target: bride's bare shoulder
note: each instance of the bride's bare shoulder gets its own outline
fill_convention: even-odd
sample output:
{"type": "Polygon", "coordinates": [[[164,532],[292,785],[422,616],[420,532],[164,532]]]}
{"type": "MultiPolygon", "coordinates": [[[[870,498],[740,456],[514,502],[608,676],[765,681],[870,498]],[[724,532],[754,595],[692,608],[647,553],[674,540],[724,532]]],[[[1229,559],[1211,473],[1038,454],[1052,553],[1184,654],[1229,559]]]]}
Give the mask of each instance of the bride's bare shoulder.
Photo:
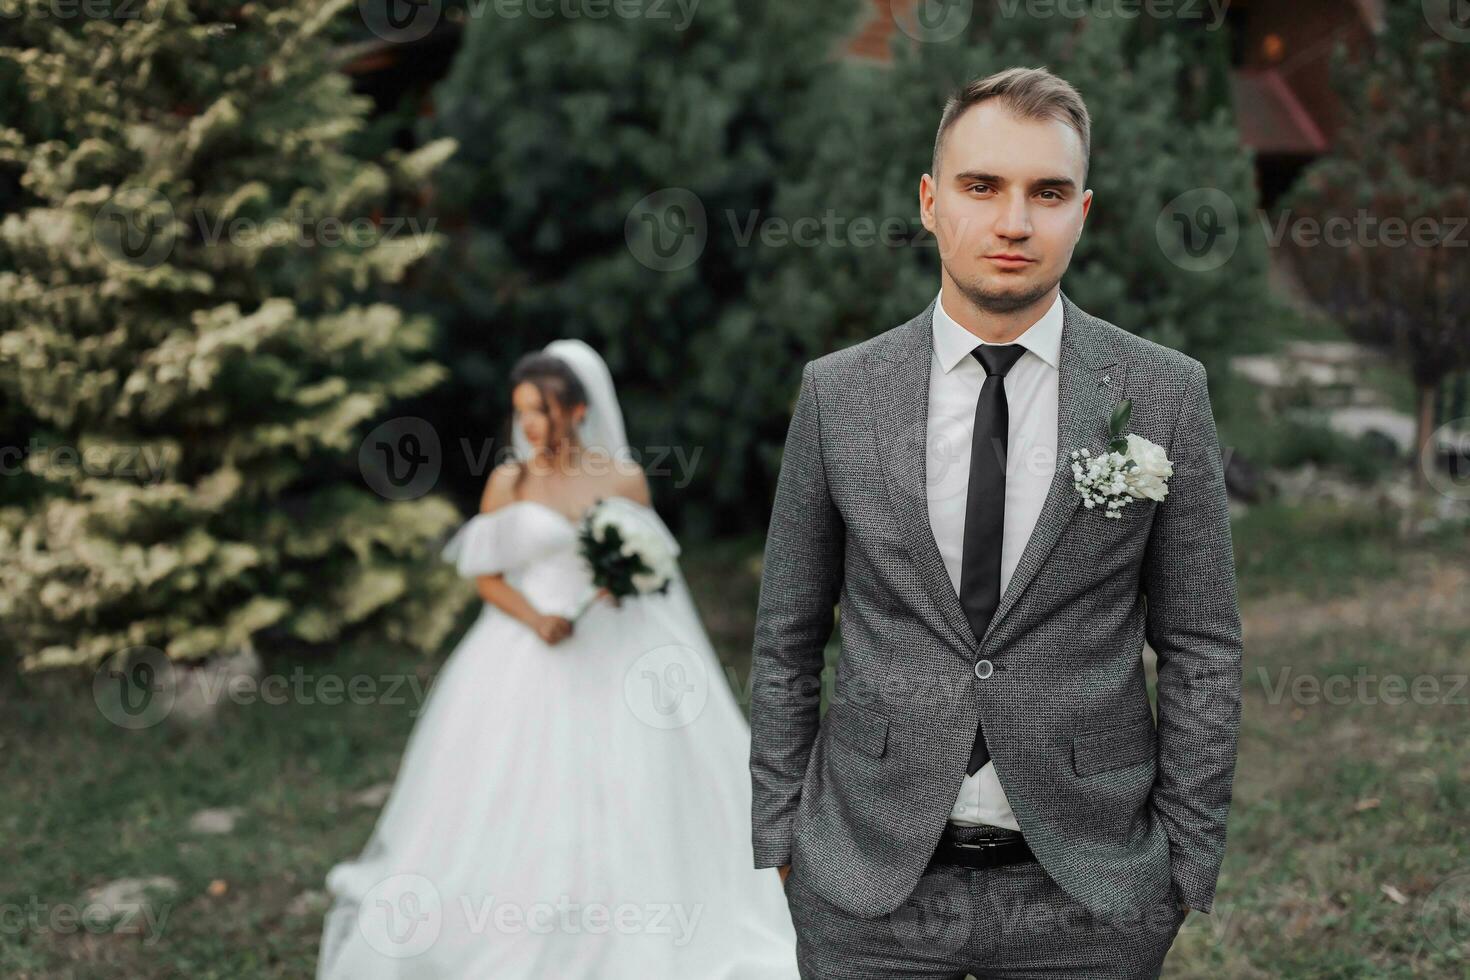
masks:
{"type": "Polygon", "coordinates": [[[613,479],[612,493],[630,499],[646,506],[651,506],[651,496],[647,479],[642,468],[630,462],[618,467],[613,479]]]}
{"type": "Polygon", "coordinates": [[[480,511],[488,514],[515,501],[515,490],[521,474],[521,464],[513,459],[500,464],[491,472],[482,496],[480,511]]]}

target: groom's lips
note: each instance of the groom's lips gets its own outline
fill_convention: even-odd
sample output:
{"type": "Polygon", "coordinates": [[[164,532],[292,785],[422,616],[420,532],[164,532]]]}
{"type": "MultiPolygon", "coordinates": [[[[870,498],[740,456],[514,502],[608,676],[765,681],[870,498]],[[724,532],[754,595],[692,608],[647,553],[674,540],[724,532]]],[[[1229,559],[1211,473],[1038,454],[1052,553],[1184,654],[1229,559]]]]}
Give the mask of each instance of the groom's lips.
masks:
{"type": "Polygon", "coordinates": [[[991,262],[1003,268],[1021,268],[1035,261],[1024,256],[1006,253],[986,256],[991,262]]]}

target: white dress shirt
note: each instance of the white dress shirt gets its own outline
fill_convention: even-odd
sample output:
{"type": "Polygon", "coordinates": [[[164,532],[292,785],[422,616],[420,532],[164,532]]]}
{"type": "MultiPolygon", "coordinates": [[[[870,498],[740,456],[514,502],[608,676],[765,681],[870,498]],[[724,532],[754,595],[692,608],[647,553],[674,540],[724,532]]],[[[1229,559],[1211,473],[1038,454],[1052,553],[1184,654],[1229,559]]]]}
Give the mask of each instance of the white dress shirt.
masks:
{"type": "MultiPolygon", "coordinates": [[[[1000,580],[1003,595],[1042,509],[1055,471],[1058,401],[1058,369],[1063,313],[1060,291],[1052,306],[1013,342],[1027,348],[1002,379],[1008,407],[1007,470],[1000,580]]],[[[933,316],[933,350],[928,401],[926,470],[927,504],[931,528],[953,586],[959,594],[974,413],[986,372],[971,352],[985,342],[952,319],[945,310],[943,288],[933,316]]],[[[990,824],[1020,830],[991,761],[973,775],[965,776],[949,820],[961,824],[990,824]]],[[[1007,737],[1005,732],[985,730],[991,742],[1007,737]]]]}

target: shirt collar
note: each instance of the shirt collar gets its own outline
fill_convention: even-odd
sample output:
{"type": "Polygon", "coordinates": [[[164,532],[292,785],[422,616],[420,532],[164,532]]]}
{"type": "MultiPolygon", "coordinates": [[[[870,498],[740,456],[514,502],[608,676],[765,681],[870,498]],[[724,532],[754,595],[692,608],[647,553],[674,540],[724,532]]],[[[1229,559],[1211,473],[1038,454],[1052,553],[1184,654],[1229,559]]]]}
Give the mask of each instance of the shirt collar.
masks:
{"type": "MultiPolygon", "coordinates": [[[[976,348],[985,342],[950,317],[943,305],[942,287],[933,318],[933,346],[941,367],[947,375],[976,348]]],[[[1058,367],[1060,343],[1063,321],[1063,308],[1060,289],[1054,301],[1045,314],[1012,342],[1021,345],[1054,368],[1058,367]]]]}

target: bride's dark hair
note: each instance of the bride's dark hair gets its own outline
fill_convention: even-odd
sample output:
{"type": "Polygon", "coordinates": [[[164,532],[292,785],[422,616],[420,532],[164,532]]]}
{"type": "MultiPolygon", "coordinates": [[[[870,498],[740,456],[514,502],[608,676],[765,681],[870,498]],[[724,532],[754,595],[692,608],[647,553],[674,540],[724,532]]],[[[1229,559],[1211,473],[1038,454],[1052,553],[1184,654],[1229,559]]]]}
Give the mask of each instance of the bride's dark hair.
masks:
{"type": "MultiPolygon", "coordinates": [[[[568,364],[558,357],[538,350],[523,355],[512,368],[509,381],[511,392],[522,383],[529,383],[535,387],[548,409],[554,404],[561,409],[564,421],[569,410],[588,404],[588,398],[583,384],[568,364]]],[[[519,466],[513,490],[518,490],[526,474],[526,466],[519,466]]],[[[513,445],[513,433],[509,432],[505,445],[513,445]]],[[[514,412],[507,424],[509,428],[514,426],[514,412]]]]}

